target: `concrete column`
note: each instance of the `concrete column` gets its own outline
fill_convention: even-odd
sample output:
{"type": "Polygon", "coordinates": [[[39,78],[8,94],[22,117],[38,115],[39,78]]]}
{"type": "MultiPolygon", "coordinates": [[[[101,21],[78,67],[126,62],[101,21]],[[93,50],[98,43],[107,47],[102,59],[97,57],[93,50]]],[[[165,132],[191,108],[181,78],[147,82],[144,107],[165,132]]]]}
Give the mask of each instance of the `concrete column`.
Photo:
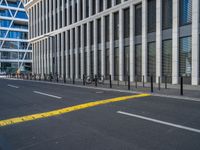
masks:
{"type": "Polygon", "coordinates": [[[73,55],[74,51],[73,44],[74,44],[73,37],[74,36],[73,33],[73,29],[71,29],[70,32],[70,78],[72,79],[73,78],[74,68],[74,59],[73,55]]]}
{"type": "Polygon", "coordinates": [[[64,54],[65,56],[64,51],[64,41],[65,43],[64,38],[64,32],[62,32],[61,35],[61,40],[60,38],[61,42],[61,48],[60,46],[61,50],[61,55],[60,53],[61,57],[61,76],[64,77],[64,54]]]}
{"type": "Polygon", "coordinates": [[[66,61],[65,59],[66,63],[66,78],[69,78],[69,64],[70,66],[68,59],[69,61],[69,48],[70,50],[69,43],[70,42],[69,39],[70,41],[68,34],[70,32],[66,31],[66,42],[65,40],[66,46],[65,54],[66,56],[66,61]]]}
{"type": "Polygon", "coordinates": [[[200,57],[199,52],[199,35],[200,37],[199,29],[200,25],[199,27],[199,17],[200,11],[199,4],[199,0],[193,0],[192,3],[192,85],[198,85],[199,83],[199,77],[200,79],[199,72],[199,58],[200,60],[199,55],[200,57]]]}
{"type": "Polygon", "coordinates": [[[69,0],[67,2],[67,25],[70,25],[70,8],[69,10],[70,6],[69,0]]]}
{"type": "Polygon", "coordinates": [[[82,0],[83,2],[82,1],[83,9],[83,13],[82,11],[83,15],[83,19],[87,18],[86,17],[86,0],[82,0]]]}
{"type": "Polygon", "coordinates": [[[77,0],[77,21],[80,21],[80,13],[83,13],[81,12],[80,11],[80,0],[77,0]]]}
{"type": "Polygon", "coordinates": [[[52,5],[52,1],[50,0],[49,1],[49,9],[50,7],[49,11],[50,9],[49,16],[49,28],[48,26],[50,32],[52,28],[51,28],[53,24],[52,25],[52,21],[53,17],[52,19],[51,14],[53,13],[51,9],[52,5]]]}
{"type": "Polygon", "coordinates": [[[106,69],[105,64],[105,56],[106,52],[105,45],[105,17],[103,17],[105,16],[101,17],[101,48],[102,52],[101,50],[102,55],[101,60],[101,67],[102,71],[101,69],[101,75],[105,76],[105,67],[106,69]]]}
{"type": "Polygon", "coordinates": [[[178,83],[179,67],[178,68],[179,62],[179,53],[178,49],[179,45],[178,42],[179,44],[179,27],[178,29],[179,23],[179,0],[173,0],[173,26],[172,31],[173,29],[172,38],[172,84],[176,84],[178,83]]]}
{"type": "Polygon", "coordinates": [[[40,57],[41,63],[41,73],[43,76],[44,70],[44,41],[42,39],[41,44],[41,51],[40,49],[41,55],[41,59],[40,57]]]}
{"type": "MultiPolygon", "coordinates": [[[[56,22],[57,20],[56,24],[57,22],[57,29],[61,28],[60,27],[60,14],[61,16],[60,12],[59,7],[60,9],[60,0],[57,0],[56,3],[57,3],[57,7],[55,13],[56,14],[57,12],[57,17],[56,22]]],[[[55,16],[56,18],[56,15],[55,16]]]]}
{"type": "Polygon", "coordinates": [[[49,38],[50,45],[49,50],[50,48],[50,65],[49,63],[50,69],[50,73],[53,73],[53,47],[52,43],[53,45],[53,40],[56,40],[52,37],[49,38]]]}
{"type": "Polygon", "coordinates": [[[38,14],[38,4],[34,5],[36,6],[36,10],[35,23],[35,27],[36,25],[35,30],[36,32],[35,37],[39,36],[38,35],[38,16],[37,18],[38,14]]]}
{"type": "Polygon", "coordinates": [[[112,8],[115,4],[115,0],[112,0],[112,8]]]}
{"type": "Polygon", "coordinates": [[[90,57],[90,50],[91,52],[90,48],[91,50],[90,41],[90,24],[88,21],[87,26],[87,74],[88,76],[91,75],[91,65],[90,60],[91,62],[90,57]]]}
{"type": "Polygon", "coordinates": [[[142,3],[142,75],[144,76],[144,80],[146,83],[147,79],[147,0],[143,0],[142,3]]]}
{"type": "Polygon", "coordinates": [[[79,41],[78,42],[80,34],[79,36],[78,34],[78,27],[76,27],[75,30],[75,64],[76,68],[75,66],[76,69],[75,74],[75,78],[78,79],[79,77],[79,49],[78,45],[79,41]]]}
{"type": "Polygon", "coordinates": [[[53,11],[54,9],[53,14],[53,22],[54,26],[53,30],[56,30],[56,22],[57,24],[56,19],[56,11],[57,11],[55,6],[57,5],[55,3],[58,1],[53,1],[53,11]]]}
{"type": "Polygon", "coordinates": [[[39,46],[39,47],[38,51],[39,49],[38,54],[38,60],[39,58],[38,65],[38,69],[39,67],[38,72],[39,75],[41,72],[41,41],[38,42],[39,46]]]}
{"type": "Polygon", "coordinates": [[[134,35],[135,31],[135,21],[134,23],[135,17],[135,9],[133,5],[131,5],[130,8],[130,81],[133,82],[135,78],[135,39],[134,41],[135,33],[134,35]]]}
{"type": "Polygon", "coordinates": [[[72,23],[75,23],[75,2],[76,1],[72,0],[72,23]]]}
{"type": "Polygon", "coordinates": [[[44,2],[46,0],[43,0],[42,3],[42,23],[43,21],[42,28],[43,28],[41,34],[44,34],[45,32],[45,28],[46,30],[45,25],[46,24],[44,24],[46,16],[45,15],[44,2]]]}
{"type": "Polygon", "coordinates": [[[94,23],[94,27],[93,28],[94,32],[93,30],[94,36],[94,74],[97,74],[98,73],[97,60],[98,47],[97,40],[97,21],[95,18],[94,23]]]}
{"type": "Polygon", "coordinates": [[[162,6],[162,0],[157,0],[156,3],[156,83],[160,82],[159,81],[158,78],[161,77],[162,79],[162,70],[161,72],[162,68],[162,8],[161,10],[162,6]]]}
{"type": "Polygon", "coordinates": [[[41,34],[42,20],[42,15],[41,8],[42,6],[40,2],[38,4],[39,9],[38,7],[38,11],[39,14],[38,19],[38,36],[42,35],[41,34]]]}
{"type": "Polygon", "coordinates": [[[93,0],[89,0],[89,16],[92,16],[92,10],[93,6],[92,3],[93,5],[93,0]]]}
{"type": "Polygon", "coordinates": [[[119,80],[122,81],[124,80],[124,22],[123,15],[123,11],[121,8],[119,11],[119,80]]]}
{"type": "Polygon", "coordinates": [[[64,14],[65,12],[65,0],[62,0],[62,27],[66,26],[65,25],[66,14],[64,14]]]}
{"type": "Polygon", "coordinates": [[[83,74],[85,74],[84,69],[84,25],[81,25],[81,80],[83,76],[83,74]]]}
{"type": "Polygon", "coordinates": [[[109,25],[110,25],[109,29],[110,33],[110,74],[112,78],[113,81],[114,79],[114,28],[113,30],[114,24],[114,20],[113,13],[111,13],[109,18],[110,22],[109,25]]]}
{"type": "Polygon", "coordinates": [[[60,77],[60,64],[61,66],[60,61],[60,37],[58,33],[57,35],[57,42],[56,46],[57,44],[56,50],[57,48],[56,53],[56,54],[57,60],[56,58],[57,64],[57,72],[60,77]]]}
{"type": "Polygon", "coordinates": [[[99,13],[99,8],[100,10],[99,6],[100,8],[99,4],[99,1],[101,0],[96,0],[96,14],[99,13]]]}
{"type": "Polygon", "coordinates": [[[47,49],[46,55],[47,59],[46,57],[47,61],[46,62],[47,64],[46,63],[47,71],[46,73],[49,74],[50,72],[50,49],[49,44],[49,40],[47,37],[46,41],[46,45],[47,49]]]}
{"type": "Polygon", "coordinates": [[[46,75],[47,71],[47,64],[46,66],[47,62],[47,58],[46,56],[47,52],[46,54],[47,48],[46,43],[46,39],[44,39],[44,72],[46,75]]]}
{"type": "Polygon", "coordinates": [[[47,7],[50,8],[49,6],[49,2],[50,1],[46,0],[46,13],[45,11],[46,15],[45,17],[46,21],[46,27],[45,28],[47,34],[48,32],[48,28],[50,27],[48,18],[49,14],[47,7]]]}

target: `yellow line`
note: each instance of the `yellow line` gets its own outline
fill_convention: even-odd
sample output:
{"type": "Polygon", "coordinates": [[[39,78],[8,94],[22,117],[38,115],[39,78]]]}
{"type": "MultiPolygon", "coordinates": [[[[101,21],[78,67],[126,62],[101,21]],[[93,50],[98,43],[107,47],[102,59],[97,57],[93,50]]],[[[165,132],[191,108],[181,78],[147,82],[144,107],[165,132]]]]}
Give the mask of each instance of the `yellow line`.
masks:
{"type": "Polygon", "coordinates": [[[75,111],[88,108],[93,107],[100,105],[102,105],[115,102],[124,101],[129,99],[138,98],[144,97],[151,96],[150,94],[137,94],[139,95],[124,96],[122,97],[112,98],[104,100],[97,101],[85,103],[83,104],[73,106],[60,109],[47,112],[41,113],[25,116],[19,117],[3,120],[0,121],[0,127],[11,125],[24,122],[30,121],[38,119],[50,117],[59,115],[64,114],[66,113],[75,111]]]}

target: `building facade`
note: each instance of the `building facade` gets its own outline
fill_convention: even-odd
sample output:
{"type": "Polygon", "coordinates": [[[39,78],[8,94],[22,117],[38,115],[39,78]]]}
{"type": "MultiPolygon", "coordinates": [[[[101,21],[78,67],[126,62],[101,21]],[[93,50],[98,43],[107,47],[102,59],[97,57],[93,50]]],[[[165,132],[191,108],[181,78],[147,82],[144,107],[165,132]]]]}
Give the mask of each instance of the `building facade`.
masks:
{"type": "Polygon", "coordinates": [[[185,84],[199,85],[200,77],[199,40],[200,30],[199,32],[200,13],[199,0],[24,0],[26,8],[29,14],[30,28],[30,39],[33,45],[33,72],[42,74],[47,73],[58,73],[61,77],[72,78],[74,77],[78,79],[82,78],[83,74],[88,75],[101,75],[106,76],[111,75],[113,80],[118,80],[123,81],[130,75],[130,81],[150,81],[149,77],[153,76],[156,83],[161,77],[161,81],[166,80],[173,84],[179,83],[179,77],[183,75],[185,84]]]}
{"type": "Polygon", "coordinates": [[[21,1],[19,0],[0,0],[0,72],[3,71],[7,71],[10,69],[19,70],[17,69],[23,70],[22,68],[27,66],[31,67],[32,58],[31,47],[29,44],[28,39],[28,17],[23,5],[21,1]]]}

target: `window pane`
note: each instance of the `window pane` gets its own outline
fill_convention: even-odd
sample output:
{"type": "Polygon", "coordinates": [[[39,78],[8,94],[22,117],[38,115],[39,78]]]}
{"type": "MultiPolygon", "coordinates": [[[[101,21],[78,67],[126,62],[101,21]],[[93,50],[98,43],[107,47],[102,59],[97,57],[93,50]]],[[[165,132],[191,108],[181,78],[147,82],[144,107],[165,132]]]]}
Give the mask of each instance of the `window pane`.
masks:
{"type": "Polygon", "coordinates": [[[180,26],[191,23],[192,21],[192,0],[180,0],[180,26]]]}

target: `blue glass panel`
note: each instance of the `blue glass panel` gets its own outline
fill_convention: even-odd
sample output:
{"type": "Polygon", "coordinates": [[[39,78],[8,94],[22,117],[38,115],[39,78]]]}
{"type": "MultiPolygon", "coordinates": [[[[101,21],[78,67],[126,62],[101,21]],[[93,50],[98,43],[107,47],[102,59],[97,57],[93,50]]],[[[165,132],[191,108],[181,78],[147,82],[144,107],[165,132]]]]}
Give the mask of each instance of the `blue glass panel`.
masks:
{"type": "Polygon", "coordinates": [[[27,14],[24,12],[18,11],[20,12],[17,12],[16,18],[27,19],[28,19],[27,14]]]}

